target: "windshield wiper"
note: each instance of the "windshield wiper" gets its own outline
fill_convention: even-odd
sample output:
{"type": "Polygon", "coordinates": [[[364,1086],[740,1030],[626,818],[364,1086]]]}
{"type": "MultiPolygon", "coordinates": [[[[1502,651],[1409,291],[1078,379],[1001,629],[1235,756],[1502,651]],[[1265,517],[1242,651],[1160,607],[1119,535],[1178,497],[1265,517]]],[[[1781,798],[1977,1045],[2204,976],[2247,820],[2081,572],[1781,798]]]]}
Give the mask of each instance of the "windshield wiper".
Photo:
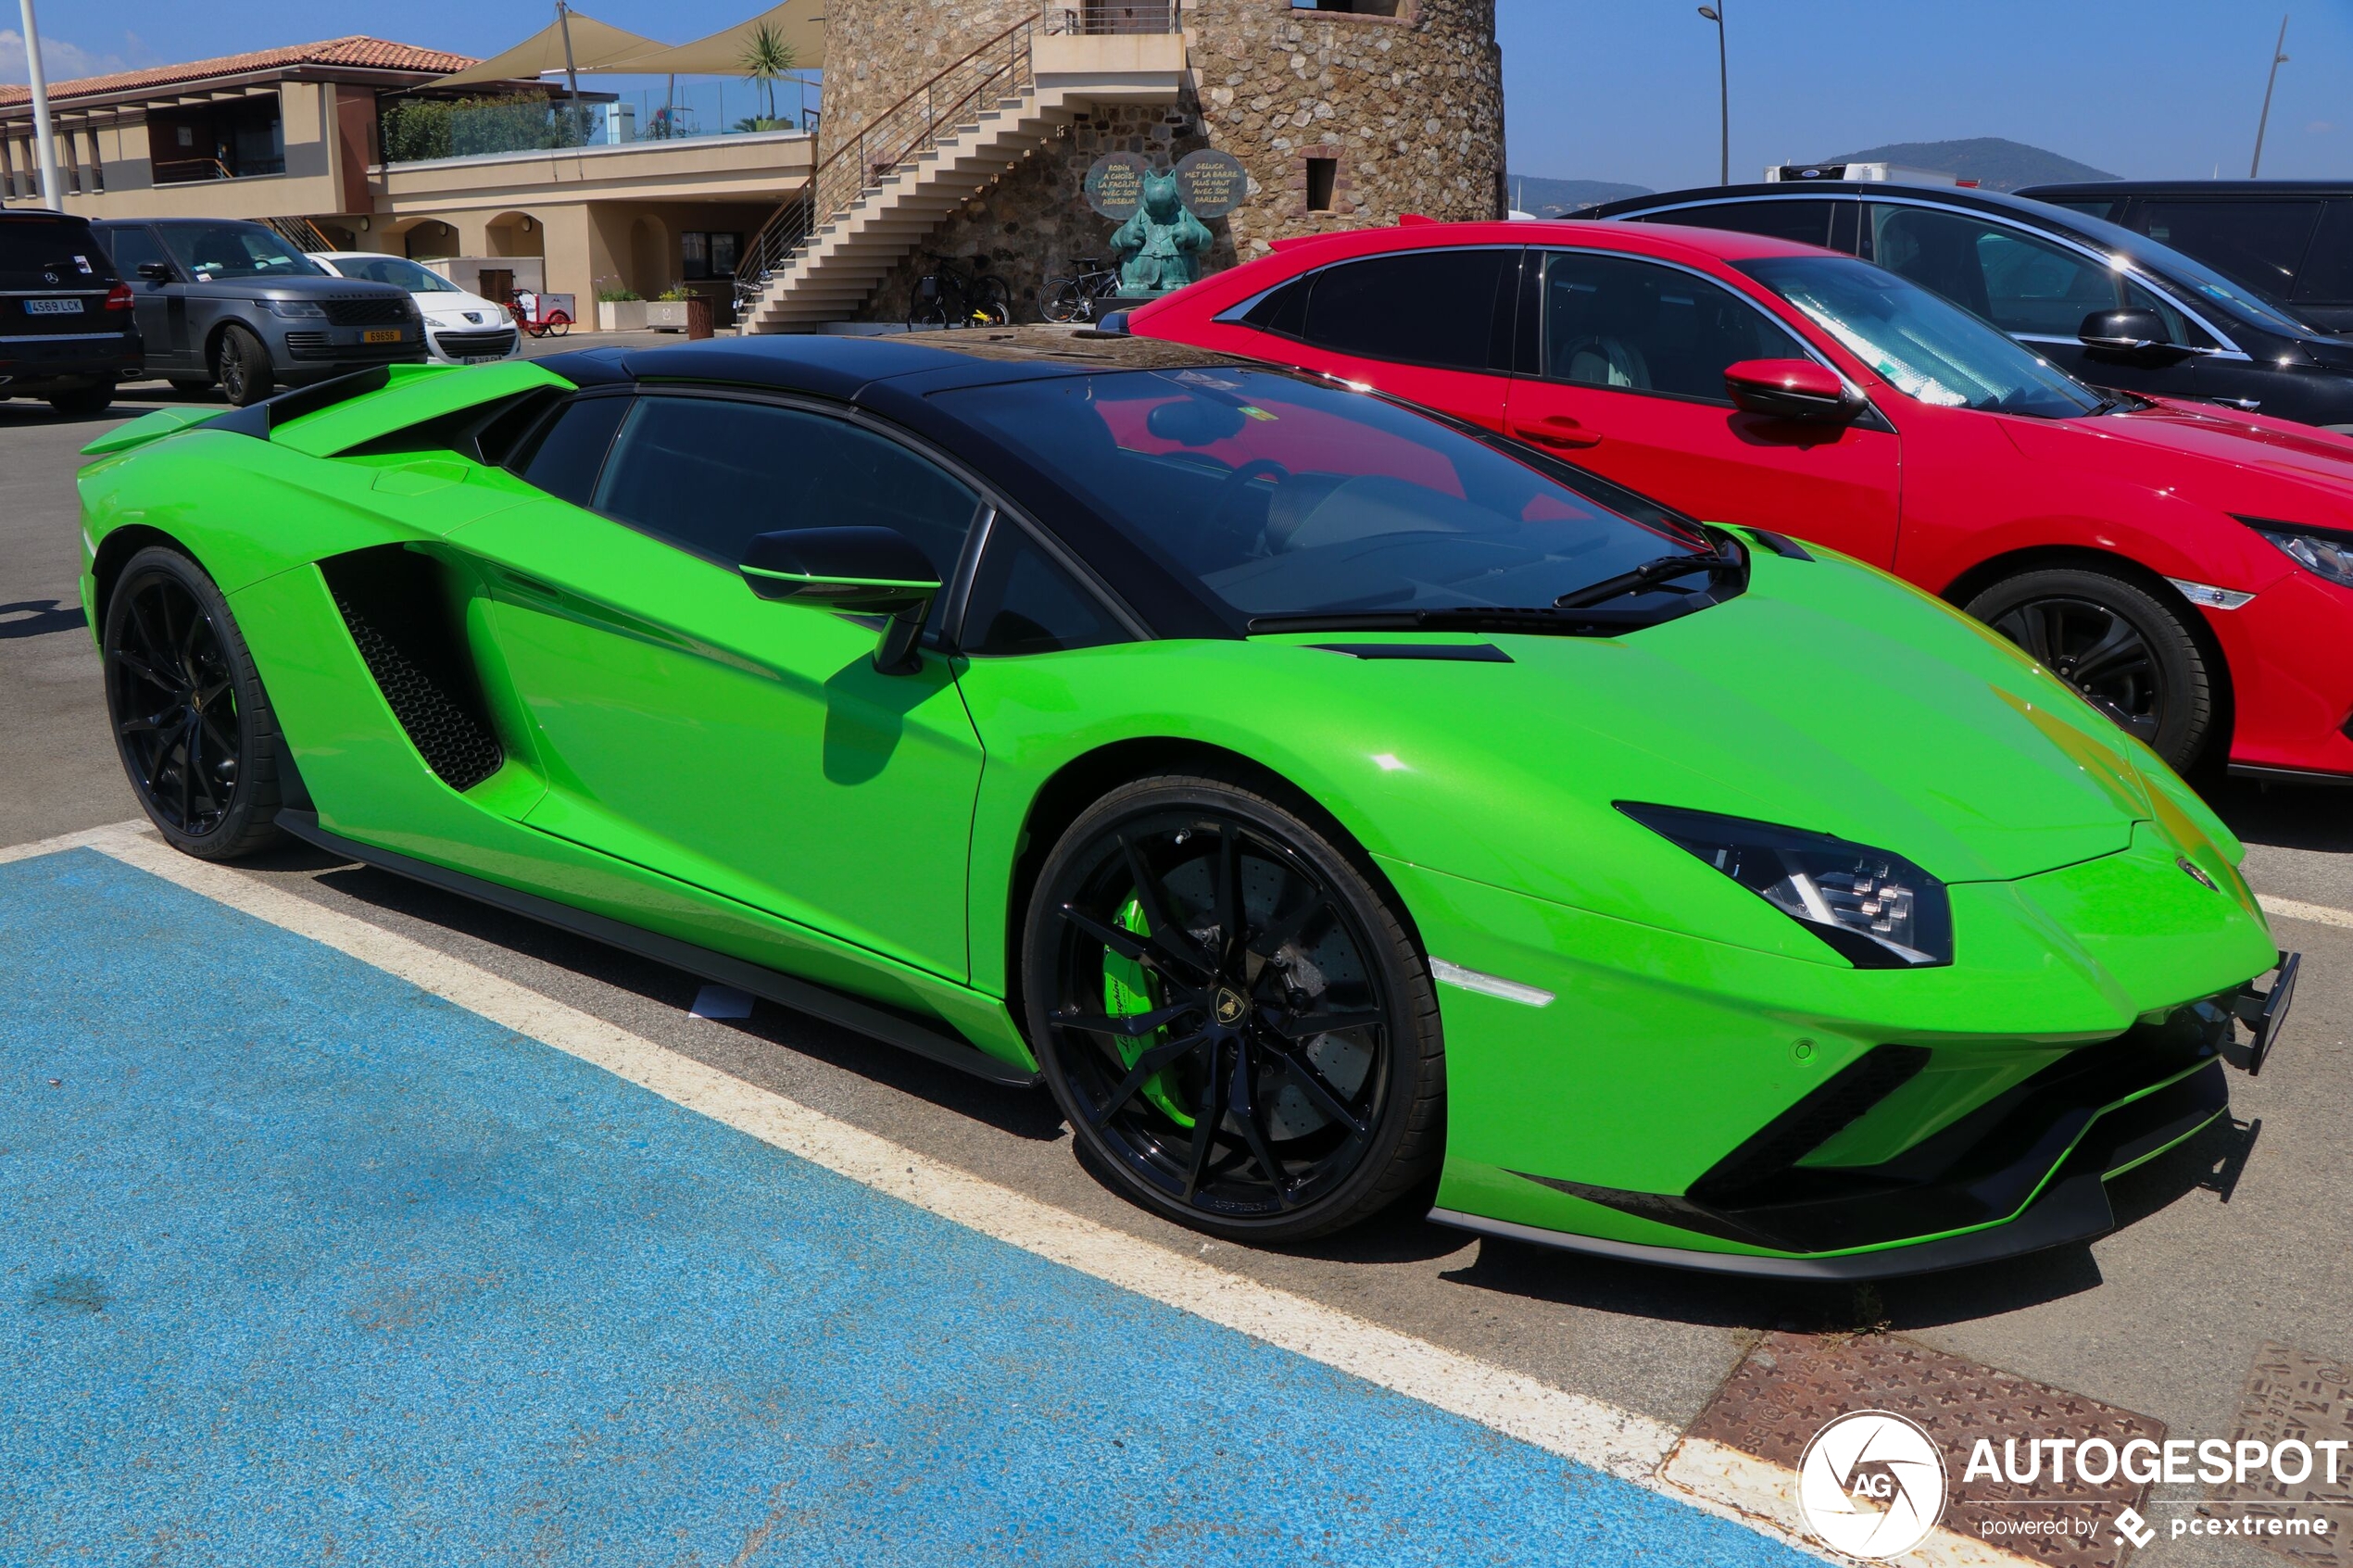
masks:
{"type": "Polygon", "coordinates": [[[1737,552],[1719,548],[1711,552],[1673,554],[1648,560],[1625,572],[1562,594],[1553,603],[1556,609],[1577,609],[1602,604],[1609,599],[1636,593],[1698,571],[1707,571],[1712,582],[1718,573],[1742,571],[1745,562],[1737,552]]]}

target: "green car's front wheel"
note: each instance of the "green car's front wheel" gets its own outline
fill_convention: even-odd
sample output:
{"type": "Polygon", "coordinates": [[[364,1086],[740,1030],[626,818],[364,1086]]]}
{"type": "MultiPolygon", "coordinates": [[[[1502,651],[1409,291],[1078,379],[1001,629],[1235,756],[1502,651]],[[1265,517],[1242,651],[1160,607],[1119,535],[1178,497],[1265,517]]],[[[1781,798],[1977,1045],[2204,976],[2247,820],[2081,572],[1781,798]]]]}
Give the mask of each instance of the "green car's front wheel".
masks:
{"type": "Polygon", "coordinates": [[[1327,1233],[1371,1215],[1424,1179],[1442,1151],[1443,1045],[1426,959],[1355,860],[1299,815],[1243,784],[1214,778],[1162,776],[1122,786],[1080,816],[1047,858],[1026,925],[1026,1012],[1043,1072],[1076,1136],[1128,1197],[1193,1227],[1239,1240],[1284,1241],[1327,1233]]]}
{"type": "Polygon", "coordinates": [[[204,859],[226,859],[258,849],[276,838],[277,731],[260,680],[226,602],[200,568],[175,549],[153,546],[128,560],[108,598],[104,621],[102,659],[110,716],[124,769],[150,820],[173,847],[204,859]]]}

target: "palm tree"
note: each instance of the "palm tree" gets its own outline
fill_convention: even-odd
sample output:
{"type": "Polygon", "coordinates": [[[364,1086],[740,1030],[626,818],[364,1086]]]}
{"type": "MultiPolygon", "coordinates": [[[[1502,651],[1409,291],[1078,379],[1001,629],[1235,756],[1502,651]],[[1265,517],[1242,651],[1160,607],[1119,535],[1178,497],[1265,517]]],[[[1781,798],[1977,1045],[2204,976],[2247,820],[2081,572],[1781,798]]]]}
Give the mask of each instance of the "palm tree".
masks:
{"type": "Polygon", "coordinates": [[[745,39],[737,60],[747,73],[746,80],[761,86],[767,108],[766,119],[772,126],[775,119],[774,85],[775,79],[795,69],[797,61],[795,52],[774,24],[762,20],[745,39]]]}

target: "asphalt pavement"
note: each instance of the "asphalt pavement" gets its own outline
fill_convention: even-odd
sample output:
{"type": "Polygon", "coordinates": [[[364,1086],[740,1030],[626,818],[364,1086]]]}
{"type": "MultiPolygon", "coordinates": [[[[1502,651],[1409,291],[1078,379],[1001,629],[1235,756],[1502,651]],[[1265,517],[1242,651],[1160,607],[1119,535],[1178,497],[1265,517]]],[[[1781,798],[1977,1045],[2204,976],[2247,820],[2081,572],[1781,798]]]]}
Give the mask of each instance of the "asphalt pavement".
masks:
{"type": "MultiPolygon", "coordinates": [[[[1383,1561],[1378,1524],[1411,1532],[1416,1496],[1479,1548],[1431,1560],[1569,1561],[1561,1499],[1592,1514],[1592,1482],[1430,1415],[1324,1384],[1255,1348],[1067,1286],[1043,1315],[1018,1302],[1029,1266],[832,1177],[759,1181],[720,1134],[671,1106],[638,1101],[569,1067],[518,1063],[461,1017],[417,1022],[359,965],[306,964],[211,909],[178,906],[159,944],[202,956],[191,975],[144,952],[120,868],[75,850],[1,868],[0,969],[7,973],[8,1096],[42,1090],[16,1045],[118,1086],[73,1123],[75,1145],[41,1145],[0,1117],[0,1189],[169,1128],[175,1105],[223,1098],[223,1072],[281,1085],[312,1075],[285,1041],[362,1031],[374,1045],[338,1062],[352,1077],[272,1097],[229,1142],[172,1143],[142,1168],[141,1233],[161,1236],[156,1277],[176,1282],[171,1321],[58,1353],[0,1397],[106,1408],[125,1364],[208,1367],[136,1474],[120,1467],[124,1434],[155,1412],[132,1400],[80,1425],[69,1455],[0,1435],[0,1504],[52,1485],[109,1501],[57,1514],[68,1541],[138,1514],[144,1499],[231,1466],[238,1480],[203,1517],[222,1530],[277,1487],[363,1533],[386,1497],[432,1499],[382,1456],[443,1449],[484,1473],[518,1465],[548,1520],[565,1509],[564,1435],[636,1457],[638,1481],[597,1528],[678,1540],[664,1560],[724,1562],[771,1507],[761,1485],[870,1498],[876,1521],[938,1521],[965,1560],[1080,1561],[1079,1508],[1026,1546],[994,1531],[1052,1502],[1100,1498],[1127,1438],[1204,1490],[1158,1494],[1157,1521],[1186,1518],[1187,1499],[1262,1485],[1302,1516],[1339,1507],[1369,1522],[1297,1560],[1383,1561]],[[335,1185],[471,1137],[484,1149],[582,1115],[562,1160],[508,1177],[527,1192],[444,1193],[430,1159],[403,1177],[425,1203],[478,1204],[472,1217],[577,1191],[576,1224],[512,1256],[544,1330],[581,1345],[579,1363],[534,1361],[539,1346],[483,1341],[466,1366],[371,1363],[364,1319],[409,1310],[369,1294],[369,1260],[328,1248],[291,1275],[267,1272],[333,1228],[335,1185]],[[780,1409],[771,1438],[713,1456],[693,1410],[662,1411],[653,1367],[731,1410],[780,1409]],[[1148,1374],[1188,1359],[1232,1377],[1219,1402],[1167,1409],[1148,1374]],[[950,1348],[926,1382],[861,1391],[856,1380],[929,1332],[950,1348]],[[800,1335],[797,1404],[739,1374],[774,1334],[800,1335]],[[1326,1474],[1304,1447],[1252,1443],[1239,1470],[1206,1434],[1290,1432],[1326,1423],[1326,1474]],[[451,1379],[516,1412],[511,1431],[465,1426],[446,1406],[451,1379]],[[293,1035],[240,1036],[234,1003],[258,996],[307,1020],[293,1035]],[[912,1424],[931,1435],[925,1480],[893,1482],[886,1458],[912,1424]],[[268,1420],[228,1449],[202,1412],[256,1400],[268,1420]],[[418,1083],[394,1144],[367,1087],[418,1083]],[[163,1017],[181,1047],[143,1071],[123,1054],[163,1017]],[[253,1467],[278,1439],[320,1447],[299,1471],[253,1467]],[[299,1313],[276,1315],[258,1270],[304,1284],[299,1313]],[[750,1257],[774,1286],[760,1302],[725,1298],[750,1257]],[[690,1519],[695,1497],[725,1498],[726,1530],[690,1519]],[[837,1294],[860,1280],[880,1315],[843,1313],[837,1294]],[[901,1413],[852,1418],[862,1398],[901,1413]]],[[[763,1003],[737,1021],[693,1017],[696,979],[380,873],[291,847],[234,874],[403,937],[724,1074],[1114,1232],[1680,1431],[1766,1334],[1890,1335],[2154,1418],[2177,1436],[2230,1437],[2267,1345],[2353,1360],[2353,1221],[2341,1196],[2353,1142],[2353,791],[2230,785],[2216,802],[2245,840],[2258,892],[2344,916],[2274,921],[2307,962],[2294,1022],[2259,1080],[2233,1076],[2233,1121],[2113,1185],[2123,1228],[2093,1245],[1874,1289],[1722,1281],[1468,1237],[1401,1212],[1337,1240],[1275,1252],[1213,1244],[1120,1202],[1075,1160],[1048,1097],[994,1088],[763,1003]]],[[[106,733],[97,659],[77,600],[76,448],[121,419],[182,400],[155,383],[87,421],[0,401],[0,725],[12,781],[0,795],[0,847],[138,817],[106,733]]],[[[1620,1544],[1689,1538],[1655,1561],[1735,1562],[1753,1548],[1696,1513],[1620,1544]]],[[[2159,1539],[2134,1562],[2279,1564],[2249,1543],[2159,1539]]],[[[61,1259],[119,1222],[103,1204],[37,1217],[37,1234],[61,1259]]],[[[105,1270],[67,1263],[4,1286],[46,1311],[105,1270]]],[[[1218,1560],[1253,1561],[1198,1507],[1188,1537],[1218,1560]]],[[[2208,1502],[2196,1485],[2169,1486],[2145,1509],[2155,1522],[2208,1502]]],[[[1121,1524],[1103,1560],[1158,1555],[1121,1524]]],[[[491,1494],[459,1491],[432,1505],[463,1513],[491,1494]]],[[[493,1541],[443,1538],[449,1561],[493,1541]]],[[[392,1202],[374,1180],[351,1203],[392,1202]]]]}

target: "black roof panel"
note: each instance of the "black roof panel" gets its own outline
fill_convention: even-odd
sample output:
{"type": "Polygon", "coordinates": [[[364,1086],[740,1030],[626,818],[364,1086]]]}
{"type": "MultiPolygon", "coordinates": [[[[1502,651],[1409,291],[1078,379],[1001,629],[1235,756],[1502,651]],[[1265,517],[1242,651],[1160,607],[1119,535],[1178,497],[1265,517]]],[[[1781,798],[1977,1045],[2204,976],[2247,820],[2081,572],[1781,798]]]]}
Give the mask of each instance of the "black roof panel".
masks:
{"type": "MultiPolygon", "coordinates": [[[[1047,327],[1011,327],[855,336],[786,334],[726,337],[624,352],[615,367],[621,375],[640,381],[670,380],[736,383],[848,398],[874,382],[925,375],[928,390],[1008,379],[1007,367],[1025,367],[1029,374],[1047,375],[1238,363],[1233,358],[1162,341],[1047,327]]],[[[567,376],[568,354],[545,362],[567,376]]],[[[610,367],[611,350],[592,350],[610,367]]]]}

